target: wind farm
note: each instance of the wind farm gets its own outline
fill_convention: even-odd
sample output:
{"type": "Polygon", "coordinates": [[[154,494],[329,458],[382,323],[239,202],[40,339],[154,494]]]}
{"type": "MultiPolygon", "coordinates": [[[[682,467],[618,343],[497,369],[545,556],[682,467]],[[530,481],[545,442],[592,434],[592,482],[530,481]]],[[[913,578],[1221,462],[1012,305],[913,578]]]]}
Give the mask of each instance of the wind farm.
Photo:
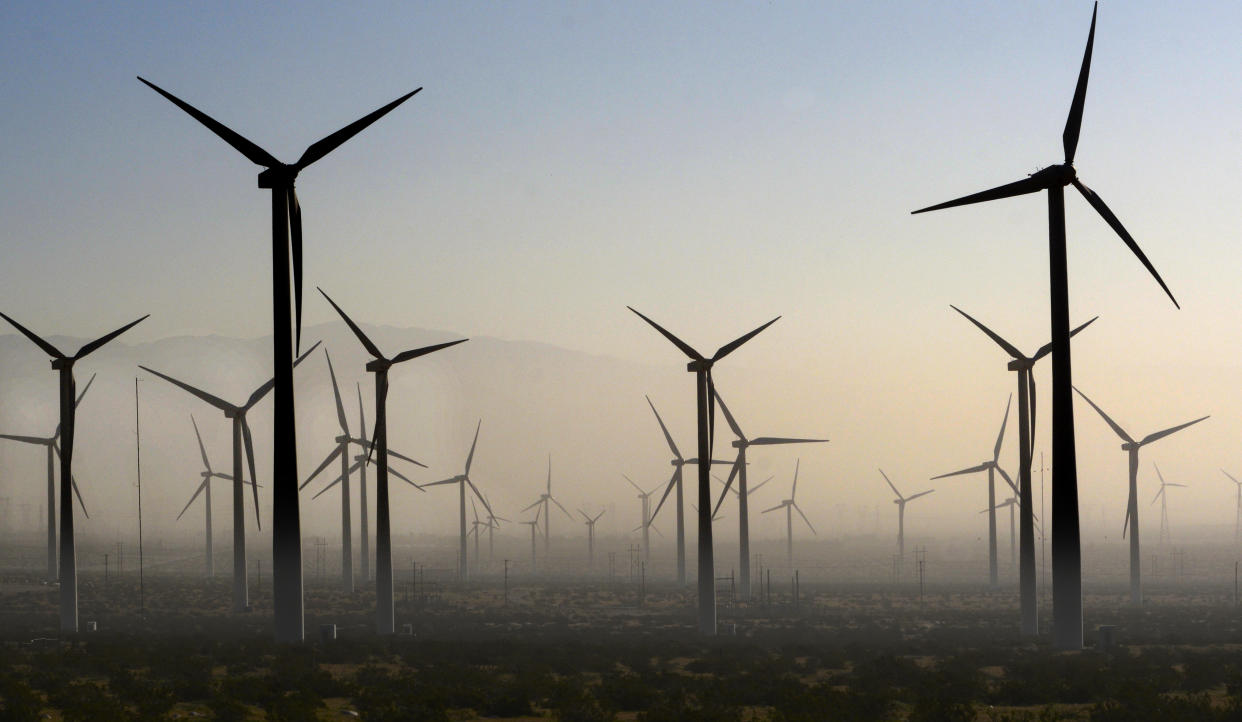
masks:
{"type": "Polygon", "coordinates": [[[1231,719],[1242,713],[1242,482],[1238,481],[1236,269],[1242,262],[1231,198],[1242,192],[1234,82],[1242,8],[1093,4],[1019,8],[970,0],[950,8],[903,1],[845,6],[355,6],[345,15],[322,7],[8,8],[10,92],[0,226],[9,241],[0,279],[0,533],[0,719],[864,720],[1231,719]],[[260,195],[245,187],[220,139],[257,166],[260,195]],[[1006,184],[966,196],[1003,168],[1022,169],[1006,184]],[[1056,162],[1046,166],[1052,129],[1062,130],[1056,162]],[[307,284],[327,302],[302,303],[307,284]]]}

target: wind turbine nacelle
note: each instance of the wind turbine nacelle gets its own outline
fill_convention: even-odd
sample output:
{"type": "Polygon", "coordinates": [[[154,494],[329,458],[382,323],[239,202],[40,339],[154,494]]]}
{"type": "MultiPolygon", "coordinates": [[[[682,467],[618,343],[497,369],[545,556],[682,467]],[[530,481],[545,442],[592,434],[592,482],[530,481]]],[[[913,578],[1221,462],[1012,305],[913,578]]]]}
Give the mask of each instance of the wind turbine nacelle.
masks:
{"type": "Polygon", "coordinates": [[[1141,448],[1141,444],[1136,443],[1126,442],[1121,445],[1120,449],[1127,451],[1136,450],[1141,448]]]}
{"type": "Polygon", "coordinates": [[[687,365],[687,370],[690,372],[705,372],[710,370],[712,366],[712,361],[707,359],[702,359],[700,360],[696,360],[690,361],[687,365]]]}
{"type": "Polygon", "coordinates": [[[1007,366],[1007,370],[1013,371],[1030,370],[1033,366],[1033,362],[1028,359],[1012,359],[1007,366]]]}
{"type": "Polygon", "coordinates": [[[1050,166],[1034,173],[1030,177],[1039,181],[1047,188],[1062,187],[1071,184],[1076,178],[1076,171],[1071,164],[1060,164],[1058,165],[1050,166]]]}
{"type": "Polygon", "coordinates": [[[387,359],[373,359],[365,364],[365,370],[369,372],[382,372],[390,368],[391,364],[387,359]]]}
{"type": "Polygon", "coordinates": [[[290,166],[285,166],[274,166],[266,169],[258,175],[258,188],[269,189],[292,184],[297,175],[297,170],[290,166]]]}
{"type": "Polygon", "coordinates": [[[350,441],[350,437],[346,435],[341,435],[334,438],[334,442],[340,444],[344,444],[350,441]]]}
{"type": "Polygon", "coordinates": [[[50,363],[53,370],[61,370],[72,367],[74,359],[66,357],[52,359],[50,363]]]}

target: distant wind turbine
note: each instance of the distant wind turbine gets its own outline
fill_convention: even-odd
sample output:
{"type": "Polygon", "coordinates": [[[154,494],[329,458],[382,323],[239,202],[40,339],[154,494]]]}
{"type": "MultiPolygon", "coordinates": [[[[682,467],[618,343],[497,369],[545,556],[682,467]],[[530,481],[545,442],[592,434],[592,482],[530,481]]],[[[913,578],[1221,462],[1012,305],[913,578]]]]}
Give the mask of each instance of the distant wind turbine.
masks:
{"type": "Polygon", "coordinates": [[[521,524],[530,526],[531,532],[531,571],[532,575],[536,573],[536,537],[539,524],[539,517],[542,512],[542,507],[537,507],[534,519],[530,521],[522,521],[521,524]]]}
{"type": "Polygon", "coordinates": [[[649,530],[653,529],[650,511],[650,497],[664,484],[658,485],[649,491],[645,491],[627,476],[623,474],[622,476],[639,492],[638,497],[641,502],[641,516],[642,522],[636,530],[642,529],[642,542],[644,561],[650,562],[649,530]]]}
{"type": "Polygon", "coordinates": [[[602,510],[594,517],[589,516],[586,512],[579,509],[579,512],[583,517],[588,530],[588,567],[594,569],[594,534],[595,524],[604,514],[607,510],[602,510]]]}
{"type": "Polygon", "coordinates": [[[422,89],[417,89],[310,145],[295,163],[286,165],[258,146],[194,107],[142,78],[138,79],[191,116],[255,164],[266,168],[258,175],[258,187],[272,190],[272,232],[274,332],[273,343],[275,376],[273,442],[273,593],[276,639],[282,642],[301,642],[304,637],[301,546],[292,358],[300,349],[302,293],[302,226],[301,211],[295,190],[295,180],[300,172],[328,154],[422,89]],[[290,287],[290,260],[292,267],[292,294],[290,287]],[[295,319],[290,318],[290,306],[294,307],[295,319]]]}
{"type": "MultiPolygon", "coordinates": [[[[234,480],[233,489],[233,611],[238,612],[248,609],[248,579],[244,517],[243,458],[242,449],[244,440],[245,458],[249,467],[255,512],[256,525],[261,529],[261,520],[259,512],[253,442],[250,427],[246,419],[247,413],[262,400],[273,387],[275,382],[274,377],[257,388],[243,404],[232,404],[207,392],[147,367],[138,365],[144,370],[184,390],[223,412],[224,416],[232,421],[232,474],[229,478],[234,480]]],[[[321,342],[317,343],[293,362],[293,368],[302,362],[321,342]]]]}
{"type": "Polygon", "coordinates": [[[1156,495],[1151,503],[1154,504],[1158,499],[1161,503],[1161,516],[1160,539],[1160,544],[1167,544],[1170,540],[1170,536],[1167,509],[1167,498],[1166,487],[1186,488],[1185,484],[1166,482],[1157,465],[1153,464],[1160,481],[1160,487],[1156,495]]]}
{"type": "MultiPolygon", "coordinates": [[[[1207,416],[1160,431],[1148,435],[1140,441],[1136,441],[1082,392],[1075,387],[1075,391],[1097,412],[1123,441],[1121,449],[1127,451],[1129,462],[1129,494],[1125,519],[1123,526],[1123,539],[1129,529],[1130,541],[1130,581],[1131,603],[1135,605],[1142,605],[1142,597],[1140,553],[1140,532],[1138,522],[1137,489],[1138,457],[1139,449],[1148,444],[1209,418],[1207,416]]],[[[1057,509],[1053,507],[1053,522],[1055,525],[1057,509]]]]}
{"type": "Polygon", "coordinates": [[[376,556],[377,634],[393,634],[395,629],[388,478],[388,462],[386,408],[388,385],[387,375],[391,366],[461,343],[468,339],[452,341],[401,352],[390,358],[384,356],[378,348],[327,294],[318,289],[346,323],[373,359],[366,364],[366,370],[375,374],[376,402],[376,416],[373,446],[376,452],[377,475],[376,532],[376,556]]]}
{"type": "Polygon", "coordinates": [[[913,212],[918,213],[1039,192],[1048,190],[1051,326],[1052,333],[1053,393],[1052,451],[1057,470],[1052,482],[1053,634],[1055,647],[1065,649],[1081,649],[1082,642],[1081,554],[1072,395],[1069,310],[1064,208],[1064,187],[1072,184],[1134,253],[1177,306],[1170,291],[1129,233],[1100,197],[1078,180],[1073,164],[1080,131],[1090,68],[1096,19],[1094,12],[1076,88],[1063,134],[1064,163],[1042,169],[1021,180],[913,212]]]}
{"type": "Polygon", "coordinates": [[[998,570],[997,549],[995,475],[998,471],[1016,494],[1018,490],[1011,478],[998,464],[1000,450],[1002,446],[1012,399],[1010,395],[1005,414],[994,447],[992,459],[981,464],[957,471],[932,477],[933,480],[959,475],[972,474],[981,471],[988,471],[989,545],[989,582],[992,587],[998,586],[998,570]]]}
{"type": "MultiPolygon", "coordinates": [[[[0,434],[0,438],[45,447],[46,452],[47,484],[46,518],[47,544],[47,580],[52,581],[58,580],[57,556],[55,472],[55,459],[60,455],[59,442],[61,434],[61,426],[59,422],[52,437],[35,437],[18,435],[0,434]]],[[[71,480],[72,488],[85,517],[89,518],[76,481],[71,480]]],[[[78,406],[95,379],[95,373],[74,401],[74,408],[78,406]]]]}
{"type": "Polygon", "coordinates": [[[800,462],[800,458],[796,465],[790,498],[784,500],[779,504],[760,513],[766,513],[784,508],[787,515],[787,561],[789,568],[793,568],[792,514],[796,510],[813,534],[818,534],[796,502],[796,492],[800,462]]]}
{"type": "Polygon", "coordinates": [[[476,427],[476,432],[466,460],[463,473],[452,477],[422,485],[426,487],[440,485],[455,484],[459,485],[460,535],[459,562],[459,574],[462,581],[468,579],[467,558],[467,537],[465,507],[466,503],[466,487],[468,486],[475,497],[481,501],[488,513],[492,513],[491,507],[469,477],[470,469],[477,444],[481,423],[481,418],[476,427]]]}
{"type": "Polygon", "coordinates": [[[908,497],[903,497],[882,469],[879,470],[881,474],[897,498],[892,502],[898,506],[899,514],[898,544],[899,552],[899,558],[904,560],[904,517],[905,507],[908,502],[931,493],[935,490],[934,489],[928,490],[914,494],[908,497]]]}
{"type": "Polygon", "coordinates": [[[1226,475],[1236,486],[1237,495],[1235,509],[1235,545],[1242,541],[1242,482],[1221,468],[1222,473],[1226,475]]]}
{"type": "Polygon", "coordinates": [[[66,356],[54,346],[1,312],[1,316],[52,358],[51,366],[59,375],[60,425],[61,434],[60,537],[59,592],[61,632],[75,634],[78,630],[78,602],[76,568],[76,552],[71,490],[73,485],[72,465],[74,434],[75,436],[76,384],[73,374],[74,364],[148,317],[144,316],[106,335],[84,345],[72,356],[66,356]]]}
{"type": "MultiPolygon", "coordinates": [[[[179,520],[200,495],[204,495],[205,518],[206,576],[210,578],[214,577],[214,560],[212,526],[211,482],[212,478],[236,482],[236,477],[219,472],[215,472],[212,468],[194,417],[191,415],[192,424],[195,432],[205,470],[200,473],[202,481],[175,520],[179,520]]],[[[257,486],[252,478],[248,483],[253,487],[257,486]]]]}
{"type": "Polygon", "coordinates": [[[550,505],[554,504],[565,514],[568,519],[573,520],[572,516],[560,502],[554,498],[551,492],[551,482],[552,478],[551,467],[551,453],[548,457],[548,470],[545,490],[536,501],[520,511],[524,512],[541,505],[543,509],[543,524],[545,561],[549,559],[550,539],[550,505]]]}

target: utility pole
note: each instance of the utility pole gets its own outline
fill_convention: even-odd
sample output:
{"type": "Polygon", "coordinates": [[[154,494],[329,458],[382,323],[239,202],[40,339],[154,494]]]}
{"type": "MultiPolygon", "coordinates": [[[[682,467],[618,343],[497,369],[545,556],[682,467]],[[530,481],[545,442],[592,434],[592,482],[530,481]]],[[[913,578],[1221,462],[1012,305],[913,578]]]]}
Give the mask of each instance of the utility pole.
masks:
{"type": "Polygon", "coordinates": [[[646,562],[642,561],[640,564],[640,587],[639,606],[641,607],[645,605],[645,568],[646,562]]]}

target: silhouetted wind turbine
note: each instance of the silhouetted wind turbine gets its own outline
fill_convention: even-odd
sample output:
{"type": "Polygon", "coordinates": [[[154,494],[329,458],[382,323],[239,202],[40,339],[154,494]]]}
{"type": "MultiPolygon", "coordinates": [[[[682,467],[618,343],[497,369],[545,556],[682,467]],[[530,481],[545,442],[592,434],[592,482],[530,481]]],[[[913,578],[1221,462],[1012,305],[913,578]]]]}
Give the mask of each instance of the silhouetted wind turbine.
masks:
{"type": "Polygon", "coordinates": [[[1237,488],[1237,495],[1235,513],[1235,544],[1239,543],[1242,539],[1242,482],[1227,472],[1222,469],[1220,470],[1234,483],[1237,488]]]}
{"type": "MultiPolygon", "coordinates": [[[[242,450],[244,442],[246,460],[249,467],[257,527],[261,529],[261,520],[259,512],[253,442],[251,431],[245,415],[274,387],[274,377],[256,389],[244,404],[236,405],[172,377],[141,365],[142,369],[184,390],[223,412],[224,416],[232,421],[233,473],[229,478],[233,480],[233,611],[238,612],[248,609],[248,577],[244,520],[243,459],[242,450]]],[[[301,363],[321,342],[317,343],[293,362],[294,367],[301,363]]]]}
{"type": "MultiPolygon", "coordinates": [[[[200,472],[203,480],[175,520],[179,520],[200,495],[204,493],[205,519],[206,569],[206,576],[211,579],[214,575],[214,561],[212,527],[211,483],[212,478],[235,481],[236,477],[218,472],[215,472],[212,468],[194,417],[191,415],[192,424],[194,428],[204,467],[204,471],[200,472]]],[[[253,487],[257,486],[252,478],[248,483],[253,487]]]]}
{"type": "MultiPolygon", "coordinates": [[[[1129,529],[1130,539],[1130,580],[1131,604],[1142,605],[1140,550],[1140,536],[1138,522],[1137,492],[1138,454],[1140,448],[1208,418],[1207,416],[1157,432],[1148,435],[1140,441],[1136,441],[1076,387],[1074,389],[1106,422],[1123,441],[1121,449],[1127,451],[1129,462],[1129,493],[1126,516],[1123,525],[1123,539],[1129,529]]],[[[1055,524],[1056,507],[1053,511],[1055,524]]]]}
{"type": "Polygon", "coordinates": [[[376,553],[377,634],[391,634],[395,632],[388,479],[388,460],[386,416],[387,376],[391,366],[461,343],[468,339],[452,341],[401,352],[390,358],[385,357],[378,348],[327,294],[318,289],[343,319],[364,347],[374,358],[366,364],[366,370],[375,374],[376,402],[376,417],[373,446],[376,453],[377,474],[376,553]]]}
{"type": "Polygon", "coordinates": [[[649,397],[645,396],[658,422],[673,455],[671,462],[674,470],[660,500],[650,515],[650,520],[654,520],[672,491],[676,489],[676,539],[677,583],[683,586],[686,582],[683,483],[683,469],[684,465],[699,464],[699,458],[684,459],[675,444],[672,437],[649,397]]]}
{"type": "MultiPolygon", "coordinates": [[[[714,364],[734,351],[780,318],[775,318],[718,349],[711,358],[706,357],[644,315],[629,306],[631,311],[648,323],[691,359],[686,369],[696,374],[696,401],[698,432],[698,458],[711,461],[714,439],[715,389],[711,374],[714,364]]],[[[698,513],[698,579],[699,633],[706,635],[716,635],[715,587],[711,518],[710,483],[710,463],[699,464],[698,513]]]]}
{"type": "Polygon", "coordinates": [[[1022,180],[913,212],[922,212],[1005,198],[1048,190],[1050,291],[1053,375],[1053,454],[1058,468],[1052,482],[1053,610],[1053,633],[1055,646],[1065,649],[1080,649],[1082,644],[1081,556],[1072,398],[1069,309],[1064,211],[1064,187],[1072,184],[1121,238],[1176,304],[1170,291],[1129,233],[1100,197],[1078,180],[1073,161],[1079,137],[1089,74],[1096,18],[1094,9],[1091,26],[1074,96],[1063,135],[1064,163],[1045,168],[1022,180]]]}
{"type": "Polygon", "coordinates": [[[536,536],[539,523],[539,517],[544,507],[537,507],[536,514],[532,521],[522,521],[521,524],[530,526],[531,532],[531,570],[532,576],[536,571],[536,536]]]}
{"type": "Polygon", "coordinates": [[[545,561],[549,558],[550,526],[550,504],[554,504],[572,521],[572,516],[564,506],[552,496],[550,488],[551,482],[551,456],[549,452],[548,459],[548,471],[545,492],[541,494],[535,502],[520,511],[525,512],[534,507],[542,505],[544,511],[543,520],[545,561]]]}
{"type": "MultiPolygon", "coordinates": [[[[57,538],[55,478],[55,458],[61,454],[58,443],[61,434],[61,426],[59,422],[52,437],[35,437],[18,435],[0,434],[0,438],[46,447],[47,483],[46,522],[47,528],[47,579],[52,582],[58,578],[56,546],[57,538]]],[[[85,517],[89,517],[75,479],[71,481],[71,486],[85,517]]],[[[74,401],[74,408],[78,406],[95,379],[95,373],[74,401]]]]}
{"type": "Polygon", "coordinates": [[[784,508],[787,514],[787,561],[789,568],[793,568],[792,516],[792,511],[796,510],[813,534],[817,534],[806,516],[796,502],[796,491],[800,462],[800,458],[796,465],[790,498],[784,500],[779,504],[760,513],[766,513],[784,508]]]}
{"type": "Polygon", "coordinates": [[[732,486],[734,478],[738,479],[739,521],[739,582],[743,597],[749,600],[751,593],[749,539],[748,500],[746,462],[747,450],[750,446],[778,445],[827,442],[827,439],[812,439],[768,437],[747,438],[730,412],[722,397],[717,393],[716,398],[729,426],[737,438],[732,442],[732,446],[738,450],[737,456],[719,499],[713,511],[714,518],[732,486]]]}
{"type": "Polygon", "coordinates": [[[481,418],[476,427],[476,433],[468,454],[463,473],[452,477],[422,485],[425,487],[449,484],[457,484],[459,488],[460,510],[460,533],[459,570],[460,576],[463,581],[468,578],[466,538],[466,517],[465,513],[466,497],[465,489],[467,485],[476,497],[483,503],[486,510],[491,514],[491,507],[469,477],[470,470],[481,426],[481,418]]]}
{"type": "Polygon", "coordinates": [[[634,482],[627,475],[621,475],[639,492],[638,497],[641,501],[641,506],[642,522],[636,530],[641,529],[643,536],[643,548],[644,560],[650,562],[649,529],[653,529],[650,511],[650,496],[658,490],[662,484],[655,487],[650,491],[645,491],[634,482]]]}
{"type": "Polygon", "coordinates": [[[1016,494],[1018,490],[1009,476],[998,464],[1000,450],[1002,445],[1012,399],[1010,395],[1005,414],[994,447],[992,459],[981,464],[957,471],[932,477],[933,480],[958,475],[970,474],[982,471],[988,471],[989,545],[989,581],[991,586],[996,587],[998,583],[997,540],[995,510],[996,506],[995,485],[995,473],[999,472],[1016,494]]]}
{"type": "Polygon", "coordinates": [[[66,356],[54,346],[1,312],[1,316],[52,358],[51,365],[59,374],[59,388],[61,444],[60,527],[60,562],[59,566],[60,592],[60,619],[62,632],[76,634],[78,630],[78,601],[76,571],[76,552],[71,491],[73,485],[72,465],[76,402],[73,368],[75,363],[142,321],[146,315],[106,335],[84,345],[72,356],[66,356]]]}
{"type": "MultiPolygon", "coordinates": [[[[1022,634],[1029,636],[1038,635],[1037,583],[1036,576],[1032,486],[1031,482],[1032,442],[1036,425],[1036,387],[1033,371],[1034,364],[1052,351],[1052,343],[1045,344],[1030,357],[1025,356],[1014,346],[977,320],[955,306],[950,306],[967,319],[1004,350],[1011,358],[1007,368],[1017,372],[1018,389],[1019,451],[1019,478],[1018,482],[1020,505],[1021,562],[1019,566],[1019,580],[1022,634]]],[[[1099,317],[1095,317],[1069,332],[1071,338],[1099,317]]]]}
{"type": "Polygon", "coordinates": [[[274,331],[273,342],[275,372],[273,458],[273,596],[276,639],[287,643],[304,639],[300,526],[292,358],[300,350],[302,278],[302,226],[300,205],[294,188],[298,174],[421,90],[415,90],[310,145],[295,163],[286,165],[252,142],[180,99],[140,77],[138,79],[187,113],[255,164],[266,168],[258,175],[258,187],[272,190],[272,230],[274,331]],[[292,294],[290,288],[290,260],[292,264],[292,294]],[[290,318],[290,306],[294,308],[295,319],[290,318]]]}
{"type": "Polygon", "coordinates": [[[898,544],[899,552],[899,558],[904,560],[904,515],[906,503],[918,498],[932,493],[934,489],[928,490],[914,494],[908,497],[903,497],[882,469],[878,469],[894,493],[897,498],[892,502],[898,506],[899,514],[898,544]]]}
{"type": "Polygon", "coordinates": [[[588,562],[589,568],[594,568],[594,530],[595,524],[604,514],[607,510],[602,510],[593,518],[580,509],[579,512],[583,517],[588,530],[588,562]]]}
{"type": "Polygon", "coordinates": [[[1161,515],[1160,544],[1167,544],[1170,540],[1170,536],[1167,509],[1167,500],[1166,487],[1186,488],[1185,484],[1166,482],[1163,477],[1157,465],[1153,464],[1160,481],[1160,487],[1152,502],[1153,505],[1158,499],[1161,503],[1161,515]]]}

